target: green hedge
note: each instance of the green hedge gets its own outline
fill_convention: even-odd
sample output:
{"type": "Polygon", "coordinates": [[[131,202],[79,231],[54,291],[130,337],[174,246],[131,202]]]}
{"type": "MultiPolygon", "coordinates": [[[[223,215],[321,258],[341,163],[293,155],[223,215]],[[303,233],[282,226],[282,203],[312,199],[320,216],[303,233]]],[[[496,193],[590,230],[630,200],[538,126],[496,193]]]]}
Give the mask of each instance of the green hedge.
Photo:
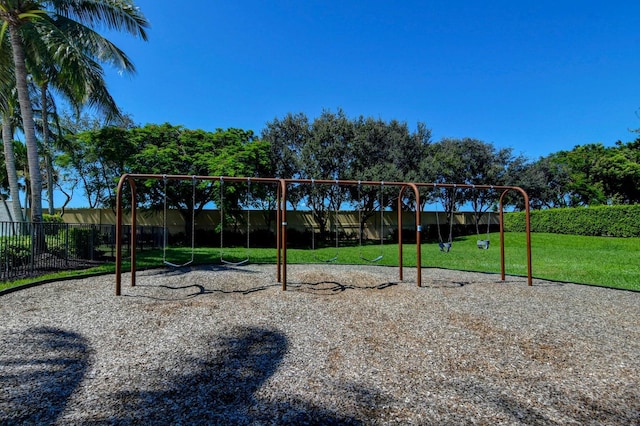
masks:
{"type": "MultiPolygon", "coordinates": [[[[598,206],[586,208],[573,208],[538,210],[531,212],[531,232],[537,232],[594,236],[633,237],[640,237],[640,205],[618,205],[614,206],[598,206]]],[[[505,231],[514,232],[525,232],[525,213],[521,212],[505,213],[504,220],[505,231]]]]}

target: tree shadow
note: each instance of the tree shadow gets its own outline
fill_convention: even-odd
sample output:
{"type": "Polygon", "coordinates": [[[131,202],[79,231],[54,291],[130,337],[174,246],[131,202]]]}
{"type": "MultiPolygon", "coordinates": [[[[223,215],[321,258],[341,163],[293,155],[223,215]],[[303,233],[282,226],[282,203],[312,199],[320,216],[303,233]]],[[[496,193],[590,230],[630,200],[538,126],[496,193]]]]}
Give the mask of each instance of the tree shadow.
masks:
{"type": "Polygon", "coordinates": [[[53,424],[64,410],[71,395],[83,379],[89,365],[89,346],[85,338],[76,333],[49,327],[37,327],[6,336],[0,340],[2,349],[0,356],[0,388],[2,392],[0,399],[0,424],[53,424]]]}
{"type": "Polygon", "coordinates": [[[248,294],[263,291],[281,284],[277,283],[264,284],[260,276],[263,272],[254,269],[224,265],[197,265],[177,268],[160,268],[146,271],[138,276],[146,280],[137,283],[135,287],[143,292],[124,294],[125,297],[159,300],[186,300],[204,295],[215,294],[248,294]],[[207,274],[193,279],[188,283],[162,284],[152,278],[169,279],[187,275],[192,272],[212,272],[212,275],[207,274]],[[241,279],[237,286],[230,285],[230,280],[216,274],[220,272],[229,272],[240,273],[241,279]],[[250,281],[252,276],[256,277],[255,281],[250,281]],[[160,290],[169,290],[164,293],[160,290]]]}
{"type": "Polygon", "coordinates": [[[381,282],[377,284],[367,285],[347,284],[339,281],[331,280],[307,281],[295,281],[287,283],[287,288],[291,290],[306,293],[322,295],[335,295],[350,290],[381,290],[398,285],[398,283],[389,281],[381,282]]]}
{"type": "MultiPolygon", "coordinates": [[[[116,411],[128,415],[115,419],[108,419],[110,424],[218,424],[232,425],[243,424],[361,424],[355,419],[342,416],[325,409],[311,406],[285,394],[272,396],[269,401],[261,400],[255,394],[276,371],[288,349],[288,341],[285,335],[274,329],[255,327],[236,327],[219,337],[212,337],[211,351],[205,359],[193,358],[183,360],[191,366],[191,373],[166,377],[163,381],[165,385],[159,390],[131,390],[112,395],[113,399],[123,404],[116,411]]],[[[166,376],[166,372],[156,371],[159,377],[166,376]]]]}

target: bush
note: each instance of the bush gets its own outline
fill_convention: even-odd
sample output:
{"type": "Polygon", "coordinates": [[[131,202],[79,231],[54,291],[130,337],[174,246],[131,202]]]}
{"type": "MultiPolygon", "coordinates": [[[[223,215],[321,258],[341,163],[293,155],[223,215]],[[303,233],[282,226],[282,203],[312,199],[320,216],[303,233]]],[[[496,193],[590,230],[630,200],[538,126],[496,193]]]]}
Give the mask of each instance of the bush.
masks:
{"type": "Polygon", "coordinates": [[[0,254],[0,258],[2,263],[2,267],[6,266],[11,267],[17,267],[28,264],[31,254],[30,247],[27,245],[2,245],[2,251],[0,254]]]}
{"type": "Polygon", "coordinates": [[[102,242],[102,236],[98,229],[92,227],[90,228],[71,228],[69,231],[69,245],[70,257],[82,259],[95,259],[95,250],[102,242]]]}
{"type": "Polygon", "coordinates": [[[55,214],[53,215],[47,214],[43,214],[43,222],[46,223],[64,223],[64,222],[63,218],[59,215],[55,214]]]}
{"type": "MultiPolygon", "coordinates": [[[[531,212],[531,232],[537,232],[591,236],[632,237],[640,237],[640,205],[618,205],[614,206],[597,206],[586,208],[573,208],[538,210],[531,212]]],[[[525,212],[516,212],[504,214],[504,223],[505,231],[512,232],[525,232],[525,212]]]]}

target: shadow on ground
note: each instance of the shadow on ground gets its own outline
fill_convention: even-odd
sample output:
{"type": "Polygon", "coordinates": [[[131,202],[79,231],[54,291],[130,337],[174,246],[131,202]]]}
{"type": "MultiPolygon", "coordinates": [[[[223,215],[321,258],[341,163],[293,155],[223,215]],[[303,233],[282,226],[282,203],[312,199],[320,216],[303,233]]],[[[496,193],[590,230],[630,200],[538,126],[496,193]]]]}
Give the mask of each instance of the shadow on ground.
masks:
{"type": "Polygon", "coordinates": [[[85,339],[78,334],[55,328],[39,327],[3,336],[1,341],[0,363],[0,424],[53,424],[63,412],[70,397],[83,379],[89,365],[89,357],[90,349],[85,339]]]}
{"type": "MultiPolygon", "coordinates": [[[[255,327],[232,328],[224,336],[218,337],[212,346],[213,352],[205,359],[185,359],[193,366],[191,374],[165,377],[163,390],[138,390],[122,392],[111,396],[112,400],[119,401],[118,413],[123,413],[122,417],[105,419],[110,424],[287,424],[336,424],[347,425],[362,424],[357,419],[346,417],[319,407],[314,407],[283,394],[272,395],[269,401],[262,401],[255,396],[256,391],[275,373],[288,348],[287,338],[277,330],[255,327]]],[[[154,372],[161,377],[164,372],[154,372]]]]}

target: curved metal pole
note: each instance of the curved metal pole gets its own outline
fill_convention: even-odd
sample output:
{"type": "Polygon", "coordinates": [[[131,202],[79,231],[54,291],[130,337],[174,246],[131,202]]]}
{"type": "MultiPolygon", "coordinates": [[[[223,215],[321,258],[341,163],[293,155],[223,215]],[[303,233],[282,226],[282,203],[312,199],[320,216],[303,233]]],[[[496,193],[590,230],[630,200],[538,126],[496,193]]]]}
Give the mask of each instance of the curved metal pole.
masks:
{"type": "Polygon", "coordinates": [[[287,219],[286,214],[287,210],[286,205],[287,190],[286,181],[283,179],[280,180],[281,192],[281,200],[282,204],[280,216],[281,220],[279,226],[281,226],[281,232],[282,264],[282,290],[285,291],[287,284],[287,219]]]}
{"type": "Polygon", "coordinates": [[[530,214],[529,196],[521,187],[510,187],[503,192],[500,197],[500,229],[501,251],[501,275],[503,282],[506,278],[505,263],[504,238],[503,203],[504,197],[509,190],[514,190],[520,192],[524,199],[525,207],[525,224],[527,261],[527,271],[528,285],[532,287],[532,262],[531,237],[530,214]]]}
{"type": "Polygon", "coordinates": [[[421,234],[422,230],[421,219],[420,196],[418,186],[414,183],[407,183],[407,185],[413,189],[415,196],[415,209],[416,215],[415,219],[416,227],[416,268],[417,279],[416,277],[417,286],[420,287],[422,282],[421,275],[422,266],[421,257],[421,234]]]}
{"type": "Polygon", "coordinates": [[[278,282],[282,282],[281,275],[281,237],[281,206],[280,202],[281,198],[281,182],[278,182],[276,193],[276,250],[277,268],[276,277],[278,282]]]}
{"type": "MultiPolygon", "coordinates": [[[[511,190],[519,192],[523,197],[525,205],[526,239],[528,285],[532,286],[531,233],[529,196],[522,188],[515,186],[491,185],[450,184],[420,183],[416,183],[416,186],[427,186],[449,188],[469,188],[479,190],[491,189],[504,190],[500,198],[500,219],[501,227],[503,226],[503,198],[506,193],[511,190]]],[[[504,230],[501,228],[501,235],[502,279],[505,280],[504,261],[504,230]]]]}
{"type": "Polygon", "coordinates": [[[506,277],[505,257],[504,236],[504,210],[503,199],[508,190],[504,190],[501,195],[499,199],[499,213],[500,245],[501,267],[501,277],[502,281],[505,281],[506,277]]]}
{"type": "Polygon", "coordinates": [[[136,284],[137,258],[137,191],[135,183],[132,179],[129,179],[130,184],[131,188],[131,205],[132,203],[131,212],[131,287],[134,287],[136,284]]]}
{"type": "Polygon", "coordinates": [[[397,205],[398,213],[398,221],[397,219],[398,227],[398,249],[399,271],[399,280],[402,281],[403,279],[403,256],[402,233],[403,222],[402,219],[402,197],[405,190],[407,186],[402,186],[399,192],[397,205]]]}
{"type": "Polygon", "coordinates": [[[122,269],[123,217],[122,194],[124,185],[128,180],[131,190],[132,213],[131,220],[130,247],[131,251],[131,285],[135,287],[136,244],[137,246],[136,233],[136,188],[135,183],[128,174],[123,174],[120,179],[117,187],[116,206],[116,280],[115,293],[118,297],[121,293],[122,269]]]}
{"type": "Polygon", "coordinates": [[[122,175],[118,183],[116,193],[116,242],[115,240],[116,248],[116,260],[115,271],[116,276],[115,289],[115,295],[117,296],[121,295],[121,284],[122,262],[122,213],[121,215],[122,207],[122,189],[127,175],[122,175]]]}

